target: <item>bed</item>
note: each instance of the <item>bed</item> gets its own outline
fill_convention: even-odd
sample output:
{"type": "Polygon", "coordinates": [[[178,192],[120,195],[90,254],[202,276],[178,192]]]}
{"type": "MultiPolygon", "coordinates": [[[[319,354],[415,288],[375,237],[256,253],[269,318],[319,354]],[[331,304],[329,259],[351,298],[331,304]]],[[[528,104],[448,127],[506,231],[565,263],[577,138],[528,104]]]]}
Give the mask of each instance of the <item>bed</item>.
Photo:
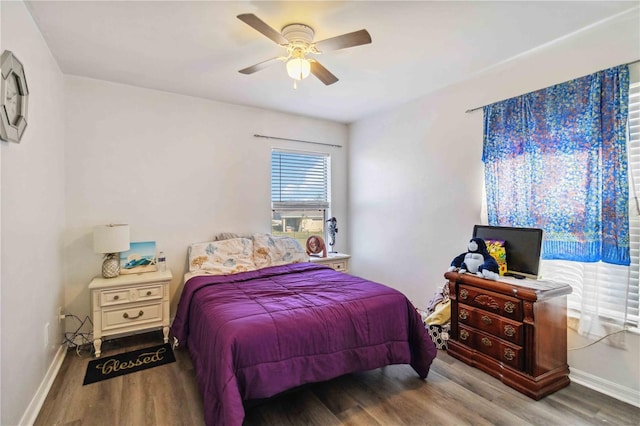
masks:
{"type": "Polygon", "coordinates": [[[190,249],[190,266],[195,259],[200,258],[196,263],[209,268],[234,268],[235,273],[213,273],[204,269],[192,271],[187,275],[171,331],[179,346],[188,348],[194,367],[205,410],[205,420],[208,425],[241,425],[244,418],[244,401],[266,398],[304,384],[328,380],[348,373],[373,369],[392,364],[410,364],[421,379],[426,377],[437,350],[428,336],[417,311],[403,294],[386,286],[336,271],[324,265],[299,261],[308,259],[306,255],[277,252],[273,244],[267,244],[267,254],[258,255],[256,251],[263,247],[254,239],[249,238],[237,246],[235,253],[223,253],[210,242],[208,251],[190,249]],[[246,259],[238,259],[246,255],[250,257],[253,265],[246,259]]]}

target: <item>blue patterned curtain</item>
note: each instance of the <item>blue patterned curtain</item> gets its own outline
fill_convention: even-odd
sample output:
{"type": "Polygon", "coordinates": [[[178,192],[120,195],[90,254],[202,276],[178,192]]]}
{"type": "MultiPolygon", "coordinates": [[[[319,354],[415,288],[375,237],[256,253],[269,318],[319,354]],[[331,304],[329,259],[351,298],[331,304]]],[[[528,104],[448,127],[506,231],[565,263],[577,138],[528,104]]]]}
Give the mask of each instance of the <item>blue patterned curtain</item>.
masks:
{"type": "Polygon", "coordinates": [[[489,225],[543,228],[545,237],[543,243],[542,257],[546,259],[560,259],[587,262],[601,261],[629,266],[628,185],[626,131],[628,110],[629,70],[625,65],[612,68],[581,78],[503,101],[484,107],[484,159],[489,225]]]}

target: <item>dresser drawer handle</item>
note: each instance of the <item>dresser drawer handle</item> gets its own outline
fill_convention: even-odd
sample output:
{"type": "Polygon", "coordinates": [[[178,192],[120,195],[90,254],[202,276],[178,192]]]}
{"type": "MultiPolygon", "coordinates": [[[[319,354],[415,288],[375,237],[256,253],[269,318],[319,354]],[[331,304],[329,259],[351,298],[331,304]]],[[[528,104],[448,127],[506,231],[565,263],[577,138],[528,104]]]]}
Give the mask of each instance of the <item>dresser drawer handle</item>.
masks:
{"type": "Polygon", "coordinates": [[[492,345],[492,343],[490,339],[486,337],[483,337],[481,340],[482,344],[488,347],[491,347],[492,345]]]}
{"type": "Polygon", "coordinates": [[[142,316],[144,313],[141,309],[136,317],[129,317],[128,313],[125,312],[123,315],[123,318],[128,319],[129,319],[133,320],[138,318],[142,316]]]}
{"type": "Polygon", "coordinates": [[[515,356],[515,352],[511,349],[509,348],[505,348],[504,353],[504,358],[510,361],[512,361],[513,360],[515,356]]]}
{"type": "Polygon", "coordinates": [[[468,297],[468,291],[465,289],[461,289],[460,292],[460,298],[464,300],[466,300],[468,297]]]}
{"type": "Polygon", "coordinates": [[[467,340],[469,336],[469,333],[465,330],[461,330],[460,333],[460,339],[463,340],[467,340]]]}
{"type": "Polygon", "coordinates": [[[119,295],[115,295],[113,298],[113,300],[119,300],[119,295]]]}
{"type": "Polygon", "coordinates": [[[514,327],[510,325],[505,325],[504,330],[505,335],[509,337],[513,337],[514,336],[516,331],[514,327]]]}
{"type": "Polygon", "coordinates": [[[468,311],[464,310],[461,310],[459,313],[459,318],[463,320],[465,320],[467,319],[469,315],[468,311]]]}
{"type": "Polygon", "coordinates": [[[508,313],[513,313],[515,308],[515,304],[509,301],[506,301],[504,305],[504,310],[508,313]]]}
{"type": "Polygon", "coordinates": [[[491,318],[486,315],[484,315],[481,317],[481,321],[486,325],[491,325],[492,323],[492,322],[491,318]]]}
{"type": "Polygon", "coordinates": [[[152,294],[152,291],[147,291],[146,295],[149,296],[153,295],[152,294]]]}

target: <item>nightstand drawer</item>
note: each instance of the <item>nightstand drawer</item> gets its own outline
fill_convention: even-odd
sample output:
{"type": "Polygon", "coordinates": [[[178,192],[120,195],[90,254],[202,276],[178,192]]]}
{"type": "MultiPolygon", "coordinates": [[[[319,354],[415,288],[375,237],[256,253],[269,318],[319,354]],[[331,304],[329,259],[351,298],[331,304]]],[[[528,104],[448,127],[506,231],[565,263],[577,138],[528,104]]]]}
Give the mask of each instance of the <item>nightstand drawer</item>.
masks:
{"type": "Polygon", "coordinates": [[[108,306],[119,305],[130,302],[160,299],[163,295],[163,289],[162,285],[154,285],[150,286],[136,288],[102,291],[100,294],[100,306],[108,306]]]}
{"type": "Polygon", "coordinates": [[[152,286],[144,287],[133,289],[135,292],[137,300],[150,300],[162,298],[163,294],[163,285],[154,285],[152,286]]]}
{"type": "Polygon", "coordinates": [[[102,311],[102,326],[103,330],[108,330],[118,328],[123,328],[133,326],[137,326],[148,323],[161,323],[163,318],[162,301],[157,303],[124,307],[102,311]]]}
{"type": "Polygon", "coordinates": [[[129,289],[116,289],[118,290],[102,291],[100,294],[100,306],[108,306],[121,304],[130,302],[131,300],[130,293],[129,289]]]}
{"type": "Polygon", "coordinates": [[[321,257],[311,256],[309,260],[310,262],[323,264],[337,271],[347,273],[349,270],[349,262],[350,256],[346,254],[338,253],[330,253],[325,257],[321,257]]]}
{"type": "Polygon", "coordinates": [[[347,271],[347,262],[345,261],[342,261],[338,262],[332,262],[327,265],[331,266],[334,270],[343,272],[347,271]]]}

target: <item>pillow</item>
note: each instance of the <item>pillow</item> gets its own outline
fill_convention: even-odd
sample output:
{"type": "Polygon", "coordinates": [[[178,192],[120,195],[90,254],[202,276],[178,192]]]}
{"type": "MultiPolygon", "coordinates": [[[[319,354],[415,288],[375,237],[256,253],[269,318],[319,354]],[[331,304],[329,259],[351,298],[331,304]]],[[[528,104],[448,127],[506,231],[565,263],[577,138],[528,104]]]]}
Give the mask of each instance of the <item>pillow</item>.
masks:
{"type": "Polygon", "coordinates": [[[501,240],[495,240],[489,239],[485,241],[489,254],[495,259],[498,264],[499,268],[499,275],[503,275],[507,272],[507,267],[505,241],[501,240]]]}
{"type": "Polygon", "coordinates": [[[219,241],[192,244],[189,249],[189,272],[201,271],[212,274],[223,275],[255,270],[256,267],[253,261],[253,243],[251,239],[243,238],[235,238],[219,241]]]}
{"type": "Polygon", "coordinates": [[[251,234],[241,234],[230,232],[222,232],[224,233],[219,233],[214,236],[213,241],[218,241],[237,238],[245,238],[249,239],[251,238],[251,234]]]}
{"type": "Polygon", "coordinates": [[[253,234],[253,258],[255,265],[258,269],[270,266],[276,266],[293,263],[304,262],[309,262],[309,257],[298,241],[290,237],[282,236],[275,236],[268,234],[253,234]]]}

